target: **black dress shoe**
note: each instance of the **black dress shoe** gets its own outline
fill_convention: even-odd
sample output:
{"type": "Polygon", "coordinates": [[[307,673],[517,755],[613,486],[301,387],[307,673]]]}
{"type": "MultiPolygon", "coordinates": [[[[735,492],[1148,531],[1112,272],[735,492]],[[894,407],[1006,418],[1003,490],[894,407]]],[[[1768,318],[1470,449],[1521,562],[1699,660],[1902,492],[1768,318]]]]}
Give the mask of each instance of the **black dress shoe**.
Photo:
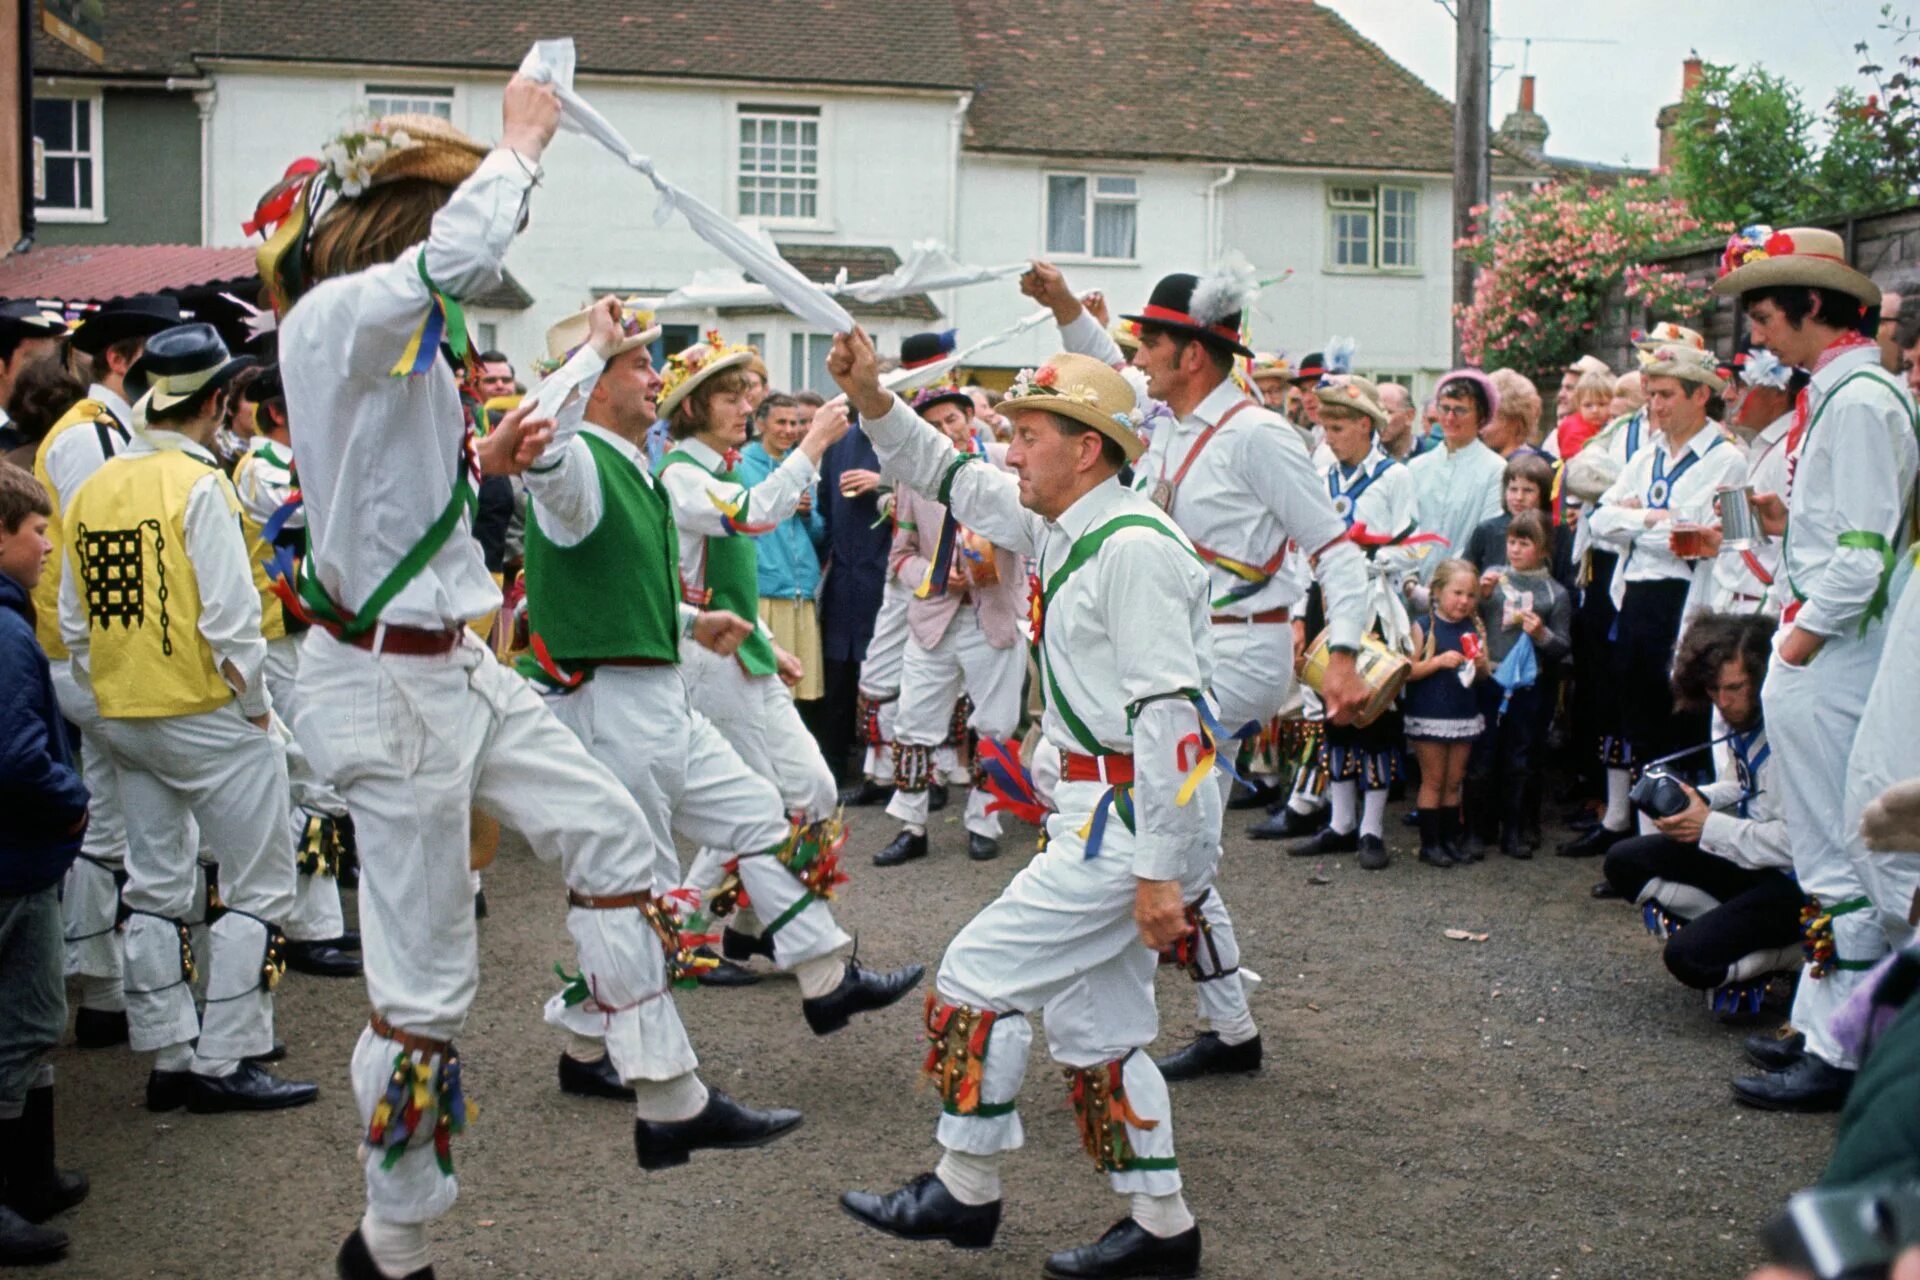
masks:
{"type": "Polygon", "coordinates": [[[1614,900],[1623,899],[1624,895],[1609,881],[1603,879],[1595,883],[1590,889],[1590,897],[1596,900],[1614,900]]]}
{"type": "Polygon", "coordinates": [[[702,947],[695,950],[695,955],[705,959],[719,960],[717,965],[700,973],[696,979],[701,986],[720,988],[744,987],[759,984],[761,976],[731,960],[719,958],[710,947],[702,947]]]}
{"type": "MultiPolygon", "coordinates": [[[[375,1263],[357,1226],[341,1247],[336,1259],[336,1272],[340,1280],[386,1280],[386,1275],[375,1263]]],[[[433,1268],[429,1266],[407,1274],[402,1280],[436,1280],[433,1268]]]]}
{"type": "Polygon", "coordinates": [[[362,942],[360,932],[353,930],[345,930],[336,938],[324,940],[327,944],[346,952],[359,953],[362,949],[362,942]]]}
{"type": "Polygon", "coordinates": [[[40,1226],[32,1223],[5,1206],[0,1206],[0,1266],[33,1265],[54,1261],[64,1254],[70,1243],[67,1233],[59,1229],[40,1226]]]}
{"type": "Polygon", "coordinates": [[[486,918],[488,914],[488,905],[484,889],[475,891],[473,899],[474,905],[474,913],[476,920],[486,918]]]}
{"type": "Polygon", "coordinates": [[[286,1109],[309,1104],[318,1098],[318,1086],[312,1083],[281,1080],[253,1062],[243,1060],[234,1071],[223,1077],[212,1077],[189,1072],[186,1106],[189,1111],[200,1115],[232,1111],[264,1111],[286,1109]]]}
{"type": "Polygon", "coordinates": [[[975,861],[989,861],[997,858],[1001,851],[998,841],[992,837],[970,832],[968,840],[968,857],[975,861]]]}
{"type": "Polygon", "coordinates": [[[844,807],[864,807],[886,803],[894,795],[894,788],[870,778],[863,777],[859,784],[842,790],[839,796],[839,803],[844,807]]]}
{"type": "Polygon", "coordinates": [[[1733,1089],[1737,1101],[1749,1106],[1767,1110],[1806,1113],[1840,1110],[1854,1079],[1856,1072],[1833,1066],[1812,1053],[1804,1053],[1784,1070],[1734,1080],[1733,1089]]]}
{"type": "Polygon", "coordinates": [[[1227,809],[1237,811],[1259,808],[1263,809],[1278,800],[1285,800],[1285,795],[1275,785],[1259,783],[1249,787],[1236,783],[1227,805],[1227,809]]]}
{"type": "Polygon", "coordinates": [[[741,1106],[720,1090],[712,1089],[706,1107],[695,1117],[682,1121],[659,1122],[640,1119],[635,1121],[634,1138],[638,1163],[642,1169],[655,1170],[687,1164],[692,1151],[700,1149],[739,1149],[759,1146],[773,1141],[801,1124],[801,1112],[782,1108],[759,1111],[741,1106]]]}
{"type": "Polygon", "coordinates": [[[1278,812],[1272,814],[1247,828],[1247,836],[1256,840],[1291,839],[1313,834],[1327,824],[1322,813],[1302,814],[1292,808],[1283,806],[1278,812]]]}
{"type": "Polygon", "coordinates": [[[776,957],[773,939],[765,934],[751,934],[728,926],[723,928],[721,952],[726,960],[742,965],[756,955],[771,961],[776,957]]]}
{"type": "Polygon", "coordinates": [[[1615,832],[1602,825],[1596,825],[1584,834],[1561,845],[1557,851],[1557,856],[1573,858],[1602,856],[1616,844],[1633,836],[1632,830],[1615,832]]]}
{"type": "Polygon", "coordinates": [[[283,1060],[287,1055],[287,1047],[284,1042],[275,1040],[268,1050],[260,1054],[250,1056],[245,1060],[263,1065],[283,1060]]]}
{"type": "Polygon", "coordinates": [[[54,1125],[54,1088],[49,1083],[27,1091],[20,1117],[0,1122],[0,1179],[4,1179],[4,1204],[30,1223],[38,1224],[86,1200],[90,1187],[86,1174],[57,1167],[54,1125]]]}
{"type": "Polygon", "coordinates": [[[803,1000],[803,1013],[810,1028],[817,1035],[826,1035],[845,1027],[854,1014],[883,1008],[897,1001],[920,981],[924,973],[924,964],[911,964],[887,973],[866,970],[855,960],[849,960],[841,982],[835,990],[824,996],[803,1000]]]}
{"type": "Polygon", "coordinates": [[[1107,1280],[1111,1278],[1152,1278],[1156,1280],[1186,1280],[1199,1274],[1201,1255],[1201,1236],[1197,1225],[1178,1235],[1164,1238],[1154,1236],[1129,1217],[1108,1230],[1097,1242],[1050,1255],[1042,1273],[1051,1280],[1107,1280]]]}
{"type": "Polygon", "coordinates": [[[1376,836],[1365,835],[1360,838],[1358,849],[1358,863],[1363,870],[1384,870],[1390,863],[1389,853],[1381,838],[1376,836]]]}
{"type": "Polygon", "coordinates": [[[161,1113],[176,1110],[186,1105],[191,1073],[185,1070],[173,1071],[152,1070],[149,1075],[146,1088],[145,1105],[150,1112],[161,1113]]]}
{"type": "Polygon", "coordinates": [[[99,1010],[81,1006],[77,1012],[74,1025],[76,1046],[82,1049],[99,1049],[127,1043],[129,1038],[127,1016],[124,1010],[116,1011],[99,1010]]]}
{"type": "Polygon", "coordinates": [[[331,941],[289,941],[286,945],[286,960],[289,967],[300,972],[321,977],[357,977],[363,973],[362,961],[358,956],[337,946],[331,941]]]}
{"type": "Polygon", "coordinates": [[[1744,1043],[1744,1050],[1748,1059],[1768,1071],[1782,1071],[1799,1061],[1805,1052],[1805,1036],[1796,1031],[1783,1036],[1777,1031],[1765,1031],[1748,1036],[1744,1043]]]}
{"type": "Polygon", "coordinates": [[[1184,1081],[1217,1074],[1246,1074],[1259,1071],[1262,1060],[1262,1046],[1258,1034],[1250,1040],[1231,1046],[1224,1043],[1217,1032],[1207,1031],[1199,1035],[1185,1047],[1154,1062],[1168,1082],[1184,1081]]]}
{"type": "Polygon", "coordinates": [[[1317,857],[1357,851],[1359,845],[1358,829],[1343,833],[1334,831],[1331,827],[1326,827],[1305,840],[1288,847],[1286,853],[1292,857],[1317,857]]]}
{"type": "Polygon", "coordinates": [[[978,1206],[965,1205],[955,1199],[935,1173],[920,1174],[904,1186],[886,1194],[850,1190],[841,1196],[841,1205],[849,1215],[870,1226],[897,1237],[912,1240],[943,1240],[960,1249],[983,1249],[991,1246],[1000,1219],[1001,1202],[997,1200],[978,1206]]]}
{"type": "Polygon", "coordinates": [[[558,1074],[560,1088],[565,1093],[581,1096],[613,1099],[633,1102],[636,1091],[622,1082],[608,1055],[604,1055],[590,1062],[582,1061],[563,1053],[559,1059],[558,1074]]]}
{"type": "Polygon", "coordinates": [[[930,812],[938,812],[947,806],[949,798],[949,790],[945,783],[931,783],[928,789],[930,812]]]}
{"type": "Polygon", "coordinates": [[[924,858],[928,855],[928,840],[924,833],[917,834],[903,829],[886,848],[874,855],[873,865],[883,867],[897,866],[909,861],[924,858]]]}

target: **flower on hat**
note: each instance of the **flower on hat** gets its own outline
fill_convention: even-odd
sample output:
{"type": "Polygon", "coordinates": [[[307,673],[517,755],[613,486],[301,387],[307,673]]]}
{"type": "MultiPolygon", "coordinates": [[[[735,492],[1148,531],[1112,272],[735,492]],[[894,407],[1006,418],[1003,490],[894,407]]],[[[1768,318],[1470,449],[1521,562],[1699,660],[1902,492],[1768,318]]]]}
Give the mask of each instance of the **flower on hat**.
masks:
{"type": "Polygon", "coordinates": [[[1775,255],[1794,251],[1791,238],[1776,232],[1767,224],[1753,224],[1739,230],[1730,237],[1720,263],[1720,272],[1723,276],[1740,267],[1775,255]]]}
{"type": "Polygon", "coordinates": [[[1766,239],[1765,246],[1765,252],[1771,256],[1787,256],[1796,252],[1796,244],[1790,235],[1784,232],[1775,232],[1766,239]]]}
{"type": "Polygon", "coordinates": [[[1765,387],[1784,390],[1791,381],[1793,369],[1780,361],[1771,351],[1761,348],[1757,348],[1741,354],[1739,358],[1739,378],[1750,387],[1765,387]]]}
{"type": "Polygon", "coordinates": [[[1053,388],[1057,385],[1059,373],[1056,366],[1049,364],[1040,367],[1034,374],[1031,381],[1036,386],[1044,388],[1053,388]]]}
{"type": "Polygon", "coordinates": [[[322,146],[320,156],[323,167],[323,181],[346,199],[356,198],[368,188],[379,165],[394,152],[411,148],[416,142],[404,129],[389,130],[376,121],[348,129],[322,146]]]}

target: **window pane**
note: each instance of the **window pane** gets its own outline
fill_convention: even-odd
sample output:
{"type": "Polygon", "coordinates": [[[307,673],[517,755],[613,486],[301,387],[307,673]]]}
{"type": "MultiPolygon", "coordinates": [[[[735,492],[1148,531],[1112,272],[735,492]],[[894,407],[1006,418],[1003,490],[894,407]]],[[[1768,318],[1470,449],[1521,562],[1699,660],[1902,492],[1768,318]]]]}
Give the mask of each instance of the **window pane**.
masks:
{"type": "Polygon", "coordinates": [[[743,154],[751,154],[751,145],[757,141],[757,123],[749,118],[742,118],[739,123],[740,127],[739,136],[743,146],[743,154]]]}
{"type": "Polygon", "coordinates": [[[800,196],[800,217],[811,219],[817,217],[817,198],[815,194],[810,193],[800,196]]]}
{"type": "Polygon", "coordinates": [[[804,381],[807,357],[806,352],[806,337],[801,334],[793,334],[790,338],[789,376],[792,384],[789,389],[794,390],[806,389],[804,381]]]}
{"type": "Polygon", "coordinates": [[[76,162],[70,159],[58,159],[49,157],[45,162],[45,199],[41,202],[45,207],[57,209],[78,209],[76,182],[76,162]]]}
{"type": "Polygon", "coordinates": [[[831,349],[832,335],[816,334],[807,336],[810,352],[806,372],[806,389],[821,390],[832,388],[834,384],[827,367],[827,358],[831,349]]]}
{"type": "Polygon", "coordinates": [[[1086,178],[1070,176],[1049,176],[1048,181],[1047,246],[1048,252],[1078,254],[1087,252],[1086,206],[1086,178]]]}
{"type": "Polygon", "coordinates": [[[1350,267],[1366,267],[1372,265],[1371,242],[1372,218],[1369,213],[1358,211],[1340,211],[1333,214],[1333,261],[1335,266],[1350,267]]]}
{"type": "Polygon", "coordinates": [[[1102,177],[1097,180],[1096,191],[1102,195],[1115,195],[1134,196],[1137,191],[1137,180],[1131,177],[1102,177]]]}
{"type": "Polygon", "coordinates": [[[34,134],[41,139],[45,149],[50,152],[72,151],[73,147],[73,130],[74,102],[67,99],[41,99],[34,102],[34,134]]]}
{"type": "Polygon", "coordinates": [[[74,127],[76,142],[75,151],[89,151],[91,147],[91,136],[92,114],[90,103],[76,100],[72,103],[74,127]]]}
{"type": "Polygon", "coordinates": [[[1135,255],[1136,206],[1131,203],[1104,202],[1096,204],[1094,214],[1094,257],[1131,260],[1135,255]]]}

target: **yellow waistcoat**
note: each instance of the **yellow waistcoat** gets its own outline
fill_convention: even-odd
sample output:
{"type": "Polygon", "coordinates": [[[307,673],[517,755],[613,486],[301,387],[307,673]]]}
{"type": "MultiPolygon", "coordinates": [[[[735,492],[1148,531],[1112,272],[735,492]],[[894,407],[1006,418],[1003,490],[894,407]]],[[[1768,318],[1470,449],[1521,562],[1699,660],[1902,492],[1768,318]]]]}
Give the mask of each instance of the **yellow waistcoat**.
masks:
{"type": "MultiPolygon", "coordinates": [[[[242,527],[246,538],[249,564],[254,584],[260,595],[262,615],[262,636],[270,641],[287,635],[284,607],[279,596],[274,592],[265,565],[273,556],[276,549],[263,538],[264,525],[256,520],[251,506],[243,504],[240,509],[242,527]]],[[[251,450],[239,460],[234,469],[233,479],[236,490],[255,482],[248,473],[258,464],[258,455],[251,450]]]]}
{"type": "Polygon", "coordinates": [[[31,593],[36,612],[36,636],[51,662],[64,662],[69,655],[60,635],[58,621],[58,596],[65,565],[65,542],[62,532],[62,496],[56,491],[46,467],[46,459],[53,442],[67,430],[82,426],[119,432],[119,424],[105,404],[94,399],[83,399],[72,406],[49,430],[39,443],[34,456],[32,472],[49,494],[53,510],[49,521],[47,535],[52,544],[52,550],[39,582],[31,593]]]}
{"type": "Polygon", "coordinates": [[[201,609],[196,572],[187,554],[184,529],[189,495],[195,484],[212,473],[231,513],[239,515],[239,503],[230,481],[216,469],[183,451],[170,450],[109,459],[70,499],[64,516],[69,572],[75,572],[88,615],[91,683],[103,717],[148,718],[197,714],[223,706],[234,697],[198,627],[201,609]]]}

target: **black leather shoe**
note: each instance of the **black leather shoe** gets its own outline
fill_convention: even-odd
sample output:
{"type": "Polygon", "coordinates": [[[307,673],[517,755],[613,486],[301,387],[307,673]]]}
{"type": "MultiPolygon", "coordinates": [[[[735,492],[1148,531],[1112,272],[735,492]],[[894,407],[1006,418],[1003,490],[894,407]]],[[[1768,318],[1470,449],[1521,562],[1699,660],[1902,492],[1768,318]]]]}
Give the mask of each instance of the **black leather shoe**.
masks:
{"type": "Polygon", "coordinates": [[[1614,900],[1623,899],[1624,895],[1609,881],[1603,879],[1595,883],[1590,889],[1590,896],[1596,900],[1614,900]]]}
{"type": "Polygon", "coordinates": [[[281,1080],[251,1061],[242,1061],[235,1071],[223,1077],[211,1077],[188,1072],[187,1110],[198,1115],[234,1111],[264,1111],[286,1109],[309,1104],[318,1098],[318,1086],[313,1083],[281,1080]]]}
{"type": "Polygon", "coordinates": [[[1856,1072],[1835,1067],[1812,1053],[1803,1053],[1795,1062],[1783,1070],[1756,1076],[1738,1078],[1732,1083],[1736,1101],[1749,1106],[1768,1110],[1806,1113],[1834,1111],[1840,1109],[1854,1080],[1856,1072]]]}
{"type": "Polygon", "coordinates": [[[146,1088],[145,1106],[150,1112],[161,1113],[176,1110],[186,1105],[189,1088],[190,1072],[185,1070],[175,1071],[152,1070],[149,1075],[146,1088]]]}
{"type": "Polygon", "coordinates": [[[1108,1230],[1097,1242],[1050,1255],[1042,1273],[1051,1280],[1106,1280],[1110,1278],[1151,1278],[1155,1280],[1186,1280],[1199,1274],[1201,1255],[1201,1236],[1197,1225],[1178,1235],[1164,1238],[1153,1236],[1129,1217],[1108,1230]]]}
{"type": "Polygon", "coordinates": [[[931,783],[928,789],[929,799],[929,812],[938,812],[947,806],[949,798],[949,792],[946,783],[931,783]]]}
{"type": "Polygon", "coordinates": [[[862,1191],[848,1191],[841,1196],[841,1206],[851,1217],[888,1234],[908,1240],[943,1240],[960,1249],[983,1249],[991,1246],[1000,1219],[1001,1202],[997,1200],[978,1206],[964,1205],[954,1198],[934,1172],[920,1175],[897,1190],[884,1194],[862,1191]]]}
{"type": "Polygon", "coordinates": [[[127,1016],[124,1010],[118,1011],[98,1010],[82,1006],[77,1012],[74,1025],[76,1046],[82,1049],[99,1049],[127,1043],[129,1038],[127,1016]]]}
{"type": "Polygon", "coordinates": [[[1519,824],[1504,824],[1500,840],[1500,852],[1508,858],[1520,860],[1530,860],[1533,856],[1534,849],[1526,843],[1519,824]]]}
{"type": "Polygon", "coordinates": [[[844,807],[864,807],[886,803],[894,793],[894,787],[864,776],[858,785],[843,789],[839,795],[839,803],[844,807]]]}
{"type": "Polygon", "coordinates": [[[710,947],[701,947],[694,952],[697,956],[719,960],[717,966],[699,973],[697,980],[701,986],[720,988],[744,987],[758,984],[762,980],[759,975],[730,960],[718,958],[710,947]]]}
{"type": "Polygon", "coordinates": [[[1293,839],[1313,834],[1327,824],[1322,813],[1302,814],[1292,808],[1283,806],[1280,810],[1257,822],[1247,828],[1247,835],[1254,840],[1293,839]]]}
{"type": "Polygon", "coordinates": [[[604,1055],[590,1062],[582,1061],[563,1053],[559,1060],[558,1071],[559,1085],[562,1092],[579,1096],[614,1099],[632,1102],[636,1092],[622,1082],[608,1055],[604,1055]]]}
{"type": "Polygon", "coordinates": [[[363,971],[361,958],[337,946],[331,941],[299,941],[289,940],[286,946],[286,960],[289,967],[300,972],[321,977],[359,977],[363,971]]]}
{"type": "Polygon", "coordinates": [[[1248,787],[1236,783],[1227,805],[1228,810],[1238,811],[1258,808],[1264,809],[1276,801],[1285,800],[1285,794],[1274,785],[1261,783],[1248,787]]]}
{"type": "Polygon", "coordinates": [[[1561,845],[1557,851],[1557,856],[1572,858],[1590,857],[1603,855],[1616,844],[1633,836],[1632,830],[1615,832],[1601,825],[1596,825],[1584,834],[1561,845]]]}
{"type": "MultiPolygon", "coordinates": [[[[374,1261],[357,1226],[341,1247],[336,1259],[336,1273],[340,1280],[386,1280],[385,1274],[374,1261]]],[[[429,1266],[407,1274],[402,1280],[436,1280],[433,1268],[429,1266]]]]}
{"type": "Polygon", "coordinates": [[[897,1001],[920,981],[924,973],[924,964],[910,964],[885,974],[865,969],[855,960],[849,960],[842,981],[836,989],[824,996],[803,1000],[803,1013],[810,1028],[817,1035],[828,1035],[846,1026],[854,1014],[880,1009],[897,1001]]]}
{"type": "Polygon", "coordinates": [[[1381,838],[1376,836],[1361,836],[1358,848],[1358,863],[1363,870],[1384,870],[1390,863],[1389,853],[1381,838]]]}
{"type": "Polygon", "coordinates": [[[1796,1063],[1805,1054],[1805,1036],[1794,1030],[1784,1035],[1779,1032],[1790,1030],[1784,1026],[1778,1031],[1764,1031],[1748,1036],[1744,1043],[1744,1050],[1748,1059],[1767,1071],[1782,1071],[1796,1063]]]}
{"type": "Polygon", "coordinates": [[[1287,847],[1286,853],[1292,857],[1316,857],[1357,851],[1359,844],[1358,830],[1340,833],[1327,826],[1306,840],[1287,847]]]}
{"type": "Polygon", "coordinates": [[[33,1224],[9,1208],[0,1205],[0,1266],[33,1265],[54,1261],[64,1254],[70,1244],[67,1232],[33,1224]]]}
{"type": "Polygon", "coordinates": [[[758,955],[772,962],[776,956],[773,940],[765,934],[751,934],[726,926],[722,932],[721,953],[726,960],[742,964],[758,955]]]}
{"type": "Polygon", "coordinates": [[[912,860],[924,858],[928,855],[928,841],[925,833],[917,834],[903,829],[887,847],[873,856],[873,865],[881,867],[898,866],[912,860]]]}
{"type": "Polygon", "coordinates": [[[275,1040],[267,1052],[250,1056],[245,1060],[264,1065],[280,1061],[287,1056],[287,1047],[284,1042],[275,1040]]]}
{"type": "Polygon", "coordinates": [[[1001,851],[998,841],[992,837],[970,832],[968,840],[968,857],[975,861],[989,861],[997,858],[1001,851]]]}
{"type": "Polygon", "coordinates": [[[38,1224],[84,1201],[91,1187],[85,1174],[57,1167],[55,1156],[53,1085],[45,1085],[28,1090],[20,1117],[0,1122],[0,1178],[4,1178],[4,1204],[30,1223],[38,1224]]]}
{"type": "Polygon", "coordinates": [[[1184,1081],[1217,1074],[1246,1074],[1259,1071],[1262,1060],[1262,1047],[1259,1035],[1238,1045],[1226,1045],[1215,1031],[1206,1031],[1199,1035],[1185,1047],[1154,1062],[1168,1082],[1184,1081]]]}
{"type": "Polygon", "coordinates": [[[340,950],[357,954],[361,952],[362,946],[361,936],[359,932],[354,930],[345,930],[336,938],[324,940],[327,944],[335,947],[340,950]]]}
{"type": "Polygon", "coordinates": [[[636,1154],[641,1169],[656,1170],[687,1164],[692,1151],[700,1149],[742,1149],[768,1144],[798,1126],[802,1120],[800,1111],[778,1108],[761,1111],[743,1107],[720,1090],[712,1089],[708,1103],[699,1115],[684,1121],[659,1122],[637,1119],[634,1130],[636,1154]]]}
{"type": "Polygon", "coordinates": [[[484,889],[474,892],[474,913],[476,920],[488,918],[488,906],[484,889]]]}

